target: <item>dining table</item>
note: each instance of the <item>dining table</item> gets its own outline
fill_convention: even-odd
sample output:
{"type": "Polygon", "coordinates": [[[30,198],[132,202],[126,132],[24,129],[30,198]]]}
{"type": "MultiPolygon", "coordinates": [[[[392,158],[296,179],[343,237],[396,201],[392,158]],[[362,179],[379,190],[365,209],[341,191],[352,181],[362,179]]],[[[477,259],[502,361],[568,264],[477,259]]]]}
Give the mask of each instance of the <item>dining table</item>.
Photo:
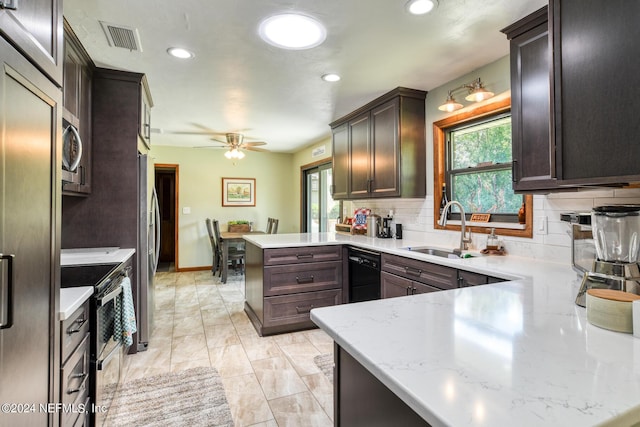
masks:
{"type": "Polygon", "coordinates": [[[243,236],[253,234],[265,234],[265,231],[248,231],[238,232],[220,231],[220,241],[222,253],[222,260],[221,267],[222,265],[221,278],[220,277],[221,283],[226,283],[227,279],[228,271],[228,265],[229,247],[235,243],[241,243],[244,241],[243,236]]]}

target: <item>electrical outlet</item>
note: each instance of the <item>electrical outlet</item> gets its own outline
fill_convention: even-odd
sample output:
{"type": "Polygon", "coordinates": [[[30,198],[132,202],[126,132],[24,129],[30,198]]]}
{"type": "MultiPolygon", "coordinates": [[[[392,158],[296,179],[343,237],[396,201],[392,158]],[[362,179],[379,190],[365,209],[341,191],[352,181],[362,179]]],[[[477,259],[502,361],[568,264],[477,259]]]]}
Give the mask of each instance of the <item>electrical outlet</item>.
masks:
{"type": "Polygon", "coordinates": [[[546,216],[540,216],[542,217],[538,217],[537,226],[537,234],[542,235],[547,235],[548,233],[548,217],[546,216]]]}

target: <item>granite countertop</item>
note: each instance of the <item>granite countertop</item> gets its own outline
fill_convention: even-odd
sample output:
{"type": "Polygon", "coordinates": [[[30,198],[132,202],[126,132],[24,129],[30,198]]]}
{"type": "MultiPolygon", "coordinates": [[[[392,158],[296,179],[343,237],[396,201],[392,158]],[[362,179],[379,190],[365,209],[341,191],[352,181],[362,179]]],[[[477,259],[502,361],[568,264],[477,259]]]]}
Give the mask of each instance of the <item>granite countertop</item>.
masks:
{"type": "Polygon", "coordinates": [[[585,309],[574,304],[574,300],[580,284],[580,278],[569,265],[513,256],[485,256],[463,259],[449,259],[407,251],[406,246],[426,246],[424,242],[322,233],[318,235],[294,234],[245,236],[246,240],[264,248],[335,244],[347,244],[422,260],[507,279],[507,282],[418,295],[313,309],[310,318],[383,383],[433,426],[546,426],[631,425],[640,419],[640,339],[596,327],[587,322],[585,309]]]}

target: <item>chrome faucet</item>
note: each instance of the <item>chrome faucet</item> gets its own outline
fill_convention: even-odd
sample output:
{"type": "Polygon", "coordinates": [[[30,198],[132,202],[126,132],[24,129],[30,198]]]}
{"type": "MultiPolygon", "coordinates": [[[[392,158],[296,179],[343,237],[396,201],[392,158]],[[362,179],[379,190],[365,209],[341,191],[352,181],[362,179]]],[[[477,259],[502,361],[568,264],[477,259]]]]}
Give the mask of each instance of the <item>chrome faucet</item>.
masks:
{"type": "Polygon", "coordinates": [[[460,210],[461,220],[461,229],[460,248],[454,251],[454,253],[458,251],[460,256],[463,250],[468,250],[468,244],[471,243],[471,237],[466,237],[466,224],[464,208],[458,201],[452,200],[446,204],[440,217],[438,222],[441,227],[446,226],[447,220],[447,213],[452,205],[458,206],[460,210]]]}

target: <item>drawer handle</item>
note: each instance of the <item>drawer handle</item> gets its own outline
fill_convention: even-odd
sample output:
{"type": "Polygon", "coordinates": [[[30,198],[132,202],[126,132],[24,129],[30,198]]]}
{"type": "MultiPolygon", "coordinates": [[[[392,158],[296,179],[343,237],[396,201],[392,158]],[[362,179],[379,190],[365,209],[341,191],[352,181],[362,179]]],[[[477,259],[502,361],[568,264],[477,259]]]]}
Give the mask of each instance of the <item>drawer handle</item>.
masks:
{"type": "Polygon", "coordinates": [[[84,318],[80,318],[75,320],[71,326],[67,330],[67,334],[70,335],[80,332],[83,326],[87,321],[88,320],[84,318]],[[70,329],[75,325],[77,325],[76,329],[70,329]]]}
{"type": "Polygon", "coordinates": [[[422,272],[422,271],[423,270],[414,268],[407,266],[405,266],[405,273],[408,274],[416,276],[420,276],[422,272]]]}
{"type": "Polygon", "coordinates": [[[307,259],[312,258],[315,256],[311,253],[309,254],[298,254],[296,255],[298,259],[307,259]]]}
{"type": "Polygon", "coordinates": [[[298,284],[311,283],[315,282],[314,281],[314,276],[312,275],[309,277],[301,278],[297,276],[296,275],[296,280],[298,284]]]}
{"type": "Polygon", "coordinates": [[[304,313],[308,313],[315,307],[313,306],[315,305],[311,304],[307,306],[296,306],[297,313],[300,314],[304,313]]]}
{"type": "Polygon", "coordinates": [[[411,295],[411,286],[408,286],[406,289],[406,295],[411,295]]]}

